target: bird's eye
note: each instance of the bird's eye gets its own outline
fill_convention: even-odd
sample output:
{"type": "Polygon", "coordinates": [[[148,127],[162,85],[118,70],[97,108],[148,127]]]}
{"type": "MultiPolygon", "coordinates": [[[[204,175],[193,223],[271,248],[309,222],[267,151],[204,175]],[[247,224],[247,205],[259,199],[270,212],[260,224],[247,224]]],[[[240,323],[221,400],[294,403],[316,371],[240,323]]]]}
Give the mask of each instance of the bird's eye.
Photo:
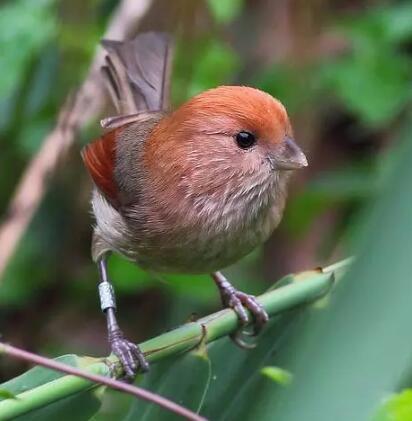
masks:
{"type": "Polygon", "coordinates": [[[240,131],[236,136],[236,141],[239,147],[243,149],[248,149],[252,147],[256,142],[256,138],[255,137],[252,133],[245,131],[240,131]]]}

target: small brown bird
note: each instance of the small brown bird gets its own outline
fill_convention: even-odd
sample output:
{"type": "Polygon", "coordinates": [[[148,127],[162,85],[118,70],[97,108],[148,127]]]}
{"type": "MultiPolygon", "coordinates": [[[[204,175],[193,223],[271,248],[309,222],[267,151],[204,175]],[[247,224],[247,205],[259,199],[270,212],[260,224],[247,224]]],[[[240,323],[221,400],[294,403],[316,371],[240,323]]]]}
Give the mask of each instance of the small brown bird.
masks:
{"type": "Polygon", "coordinates": [[[295,142],[286,110],[280,102],[268,94],[254,88],[241,86],[220,86],[197,95],[172,112],[168,112],[168,97],[172,50],[169,35],[151,32],[138,35],[132,42],[102,41],[108,53],[103,69],[115,104],[120,115],[103,120],[102,125],[108,131],[99,139],[84,148],[82,156],[95,185],[92,200],[93,211],[96,219],[92,248],[93,259],[98,264],[100,276],[99,289],[102,309],[107,317],[109,341],[112,350],[121,360],[127,376],[133,377],[139,367],[145,371],[148,366],[139,348],[124,337],[115,319],[116,307],[113,290],[107,274],[106,259],[111,252],[119,253],[144,268],[159,273],[184,273],[193,274],[210,273],[220,291],[223,304],[235,310],[242,326],[249,322],[245,306],[253,314],[256,334],[269,317],[253,296],[236,290],[219,271],[245,256],[268,238],[281,219],[285,203],[287,181],[292,170],[307,166],[306,157],[295,142]]]}

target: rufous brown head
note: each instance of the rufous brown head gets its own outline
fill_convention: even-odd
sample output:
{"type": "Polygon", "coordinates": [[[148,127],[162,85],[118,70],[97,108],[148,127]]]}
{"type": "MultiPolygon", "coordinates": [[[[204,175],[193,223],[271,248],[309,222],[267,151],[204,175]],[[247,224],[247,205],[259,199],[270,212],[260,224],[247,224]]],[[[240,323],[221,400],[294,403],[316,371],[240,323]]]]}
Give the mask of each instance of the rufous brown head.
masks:
{"type": "Polygon", "coordinates": [[[203,92],[194,97],[160,122],[153,132],[146,148],[144,157],[147,167],[155,172],[156,178],[160,182],[158,177],[169,180],[184,177],[191,179],[190,184],[195,185],[198,190],[214,188],[212,186],[234,177],[241,177],[248,184],[248,177],[256,179],[307,166],[306,156],[295,143],[287,113],[283,105],[269,94],[254,88],[239,86],[223,86],[203,92]]]}

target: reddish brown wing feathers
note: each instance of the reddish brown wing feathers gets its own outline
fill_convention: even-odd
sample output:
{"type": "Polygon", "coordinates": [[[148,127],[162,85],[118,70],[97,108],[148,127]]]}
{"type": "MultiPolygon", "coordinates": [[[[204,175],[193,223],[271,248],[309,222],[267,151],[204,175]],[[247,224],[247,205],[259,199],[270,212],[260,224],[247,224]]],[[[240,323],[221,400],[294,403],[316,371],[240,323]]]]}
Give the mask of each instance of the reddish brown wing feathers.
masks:
{"type": "Polygon", "coordinates": [[[86,167],[98,189],[102,192],[107,199],[113,206],[119,207],[118,190],[114,177],[114,171],[116,148],[116,139],[122,129],[123,128],[117,128],[107,133],[92,143],[83,148],[81,154],[86,167]]]}

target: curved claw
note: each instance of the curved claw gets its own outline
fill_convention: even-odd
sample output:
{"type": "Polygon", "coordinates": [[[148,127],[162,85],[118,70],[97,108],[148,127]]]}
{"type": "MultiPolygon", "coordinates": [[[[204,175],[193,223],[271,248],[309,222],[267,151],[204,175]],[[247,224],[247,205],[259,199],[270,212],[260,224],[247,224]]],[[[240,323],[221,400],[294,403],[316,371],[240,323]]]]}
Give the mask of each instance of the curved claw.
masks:
{"type": "Polygon", "coordinates": [[[239,297],[237,296],[236,292],[235,291],[233,295],[231,295],[226,304],[228,307],[233,309],[236,313],[238,317],[240,326],[242,327],[246,326],[249,322],[249,317],[239,297]]]}
{"type": "Polygon", "coordinates": [[[246,294],[239,291],[235,291],[237,296],[243,305],[245,307],[251,312],[254,318],[253,333],[249,336],[257,336],[268,321],[269,317],[267,313],[264,309],[258,302],[254,296],[246,294]]]}
{"type": "Polygon", "coordinates": [[[253,337],[257,336],[255,330],[256,330],[254,326],[252,326],[252,329],[246,329],[246,328],[241,330],[242,336],[249,337],[253,337]]]}
{"type": "Polygon", "coordinates": [[[252,349],[256,347],[256,343],[252,342],[246,342],[242,337],[255,337],[258,335],[269,318],[266,312],[260,304],[256,301],[255,297],[238,291],[235,292],[237,298],[241,304],[242,313],[238,313],[239,306],[232,307],[238,316],[240,321],[240,327],[235,333],[230,336],[234,343],[243,349],[252,349]],[[240,316],[246,313],[246,319],[248,319],[245,309],[246,307],[252,314],[254,318],[254,323],[251,331],[244,329],[245,325],[244,318],[240,316]]]}
{"type": "Polygon", "coordinates": [[[138,370],[146,371],[149,369],[149,365],[139,347],[135,344],[129,341],[123,337],[115,337],[111,342],[111,349],[114,354],[118,357],[125,372],[126,379],[130,380],[134,379],[136,375],[138,370]]]}
{"type": "Polygon", "coordinates": [[[223,304],[228,307],[233,309],[236,313],[238,317],[240,325],[238,331],[231,335],[232,340],[237,344],[243,348],[250,348],[256,345],[243,341],[242,336],[257,336],[269,319],[268,315],[262,306],[258,302],[254,296],[236,290],[228,281],[221,272],[214,272],[211,275],[220,291],[223,304]],[[253,329],[251,332],[244,329],[249,323],[249,315],[246,309],[250,312],[253,317],[253,329]]]}
{"type": "Polygon", "coordinates": [[[257,344],[253,342],[247,342],[242,339],[242,335],[245,335],[245,332],[240,329],[238,329],[238,330],[230,335],[231,340],[238,346],[241,348],[245,349],[250,350],[255,348],[257,344]]]}
{"type": "Polygon", "coordinates": [[[246,342],[243,338],[245,336],[252,337],[250,336],[255,336],[255,327],[252,331],[245,329],[249,322],[249,317],[244,307],[239,299],[235,295],[229,300],[228,307],[233,309],[236,313],[238,317],[239,321],[239,328],[233,333],[230,336],[233,342],[241,348],[246,349],[252,349],[256,347],[255,343],[246,342]]]}
{"type": "Polygon", "coordinates": [[[231,336],[234,342],[244,348],[250,348],[250,344],[243,341],[242,336],[257,336],[269,319],[268,315],[262,306],[258,302],[254,296],[236,290],[220,272],[214,272],[212,276],[220,291],[223,304],[228,307],[233,309],[236,313],[238,317],[240,325],[240,330],[231,336]],[[252,332],[247,331],[243,328],[249,324],[249,316],[246,309],[252,314],[254,320],[252,332]]]}
{"type": "Polygon", "coordinates": [[[249,320],[248,316],[245,310],[245,308],[249,310],[252,314],[254,319],[253,327],[253,331],[249,332],[242,329],[243,335],[248,336],[257,336],[260,332],[269,319],[268,315],[262,306],[259,304],[254,296],[246,294],[242,292],[234,290],[231,294],[229,299],[227,305],[235,311],[238,316],[240,322],[241,328],[248,324],[249,320]]]}

